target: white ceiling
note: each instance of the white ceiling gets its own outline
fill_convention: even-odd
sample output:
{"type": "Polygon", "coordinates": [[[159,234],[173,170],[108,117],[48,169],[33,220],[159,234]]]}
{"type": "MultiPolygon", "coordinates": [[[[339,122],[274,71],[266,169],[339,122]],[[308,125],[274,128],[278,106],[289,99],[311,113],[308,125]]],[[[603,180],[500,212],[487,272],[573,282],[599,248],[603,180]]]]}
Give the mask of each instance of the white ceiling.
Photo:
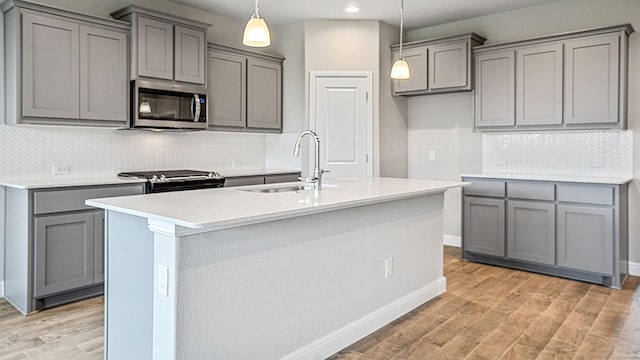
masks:
{"type": "MultiPolygon", "coordinates": [[[[374,19],[381,20],[394,25],[399,25],[399,16],[400,0],[261,0],[260,5],[260,14],[270,24],[286,24],[308,19],[374,19]],[[350,5],[356,5],[361,8],[360,12],[353,14],[346,13],[344,9],[350,5]]],[[[479,16],[532,6],[559,0],[404,0],[405,18],[405,28],[410,29],[433,25],[479,16]]],[[[247,20],[253,12],[254,0],[170,0],[185,4],[211,12],[240,20],[247,20]]]]}

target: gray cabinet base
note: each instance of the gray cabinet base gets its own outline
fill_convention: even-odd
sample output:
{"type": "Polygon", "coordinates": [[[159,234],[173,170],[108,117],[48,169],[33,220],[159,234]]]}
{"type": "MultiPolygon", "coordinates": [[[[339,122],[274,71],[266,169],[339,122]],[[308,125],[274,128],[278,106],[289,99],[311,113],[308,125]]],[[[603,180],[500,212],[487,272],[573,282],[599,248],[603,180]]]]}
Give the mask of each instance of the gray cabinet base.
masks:
{"type": "Polygon", "coordinates": [[[512,260],[477,254],[466,251],[463,251],[462,256],[463,260],[488,264],[539,273],[547,275],[551,275],[603,285],[617,289],[620,289],[628,276],[623,273],[622,278],[619,276],[608,276],[587,272],[566,269],[554,266],[549,266],[524,262],[520,260],[512,260]]]}
{"type": "Polygon", "coordinates": [[[36,311],[61,305],[97,296],[104,294],[104,284],[99,284],[76,290],[59,294],[48,296],[44,298],[35,300],[36,305],[35,307],[36,311]]]}

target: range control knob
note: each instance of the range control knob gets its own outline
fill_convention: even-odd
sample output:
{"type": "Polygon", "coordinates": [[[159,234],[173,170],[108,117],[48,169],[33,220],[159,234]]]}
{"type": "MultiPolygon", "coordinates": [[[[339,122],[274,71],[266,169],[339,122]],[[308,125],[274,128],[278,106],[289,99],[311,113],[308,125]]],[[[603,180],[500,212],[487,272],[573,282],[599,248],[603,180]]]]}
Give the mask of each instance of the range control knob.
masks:
{"type": "Polygon", "coordinates": [[[157,175],[153,175],[151,179],[151,182],[158,182],[158,178],[157,175]]]}
{"type": "Polygon", "coordinates": [[[166,175],[161,175],[160,178],[160,182],[166,182],[168,181],[166,177],[164,176],[166,175]]]}

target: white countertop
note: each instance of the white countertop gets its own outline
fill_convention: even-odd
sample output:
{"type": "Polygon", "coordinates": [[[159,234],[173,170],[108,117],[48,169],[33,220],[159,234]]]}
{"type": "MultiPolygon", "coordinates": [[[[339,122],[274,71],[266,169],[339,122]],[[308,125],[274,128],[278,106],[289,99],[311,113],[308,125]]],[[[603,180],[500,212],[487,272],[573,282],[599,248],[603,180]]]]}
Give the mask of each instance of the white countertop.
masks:
{"type": "Polygon", "coordinates": [[[461,177],[486,178],[513,180],[528,180],[543,181],[566,182],[582,183],[605,184],[614,184],[619,185],[628,183],[634,180],[630,177],[612,177],[590,176],[557,175],[515,173],[478,173],[476,174],[462,174],[461,177]]]}
{"type": "MultiPolygon", "coordinates": [[[[147,182],[145,179],[122,178],[118,178],[115,173],[112,175],[99,175],[81,174],[38,176],[13,179],[0,179],[0,186],[4,186],[19,189],[35,189],[65,187],[83,186],[106,185],[147,182]]],[[[247,168],[221,168],[218,172],[226,177],[237,177],[267,175],[289,174],[301,172],[300,170],[288,169],[247,168]]]]}
{"type": "Polygon", "coordinates": [[[32,189],[67,187],[82,186],[107,185],[134,183],[139,183],[146,182],[146,179],[118,178],[115,174],[110,176],[81,177],[69,176],[57,176],[37,178],[15,179],[0,179],[0,186],[4,186],[23,190],[32,189]]]}
{"type": "Polygon", "coordinates": [[[319,191],[309,190],[274,193],[260,193],[244,191],[250,189],[301,184],[291,183],[197,190],[86,200],[88,205],[142,217],[154,221],[158,221],[193,229],[221,229],[318,213],[323,212],[441,192],[451,188],[464,186],[469,183],[444,181],[382,178],[371,179],[334,179],[325,181],[326,187],[319,191]]]}

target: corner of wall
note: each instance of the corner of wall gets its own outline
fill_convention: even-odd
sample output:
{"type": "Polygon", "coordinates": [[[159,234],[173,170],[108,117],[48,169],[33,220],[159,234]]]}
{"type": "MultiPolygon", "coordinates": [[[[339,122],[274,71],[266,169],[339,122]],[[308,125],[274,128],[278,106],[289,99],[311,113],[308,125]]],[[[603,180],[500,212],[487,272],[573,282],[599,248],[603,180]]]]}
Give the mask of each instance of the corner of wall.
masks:
{"type": "Polygon", "coordinates": [[[0,298],[4,298],[4,281],[2,280],[0,280],[0,298]]]}

